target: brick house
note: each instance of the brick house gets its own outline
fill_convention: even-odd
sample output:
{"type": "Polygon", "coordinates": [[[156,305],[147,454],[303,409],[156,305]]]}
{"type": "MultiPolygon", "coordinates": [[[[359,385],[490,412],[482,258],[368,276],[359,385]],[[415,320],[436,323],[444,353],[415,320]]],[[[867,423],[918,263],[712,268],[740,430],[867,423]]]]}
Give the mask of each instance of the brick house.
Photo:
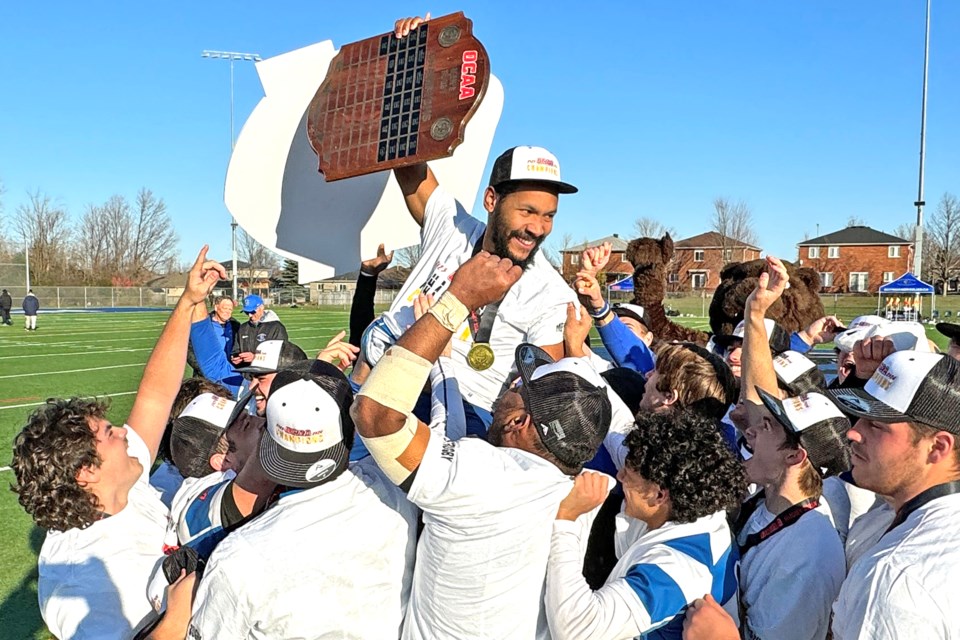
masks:
{"type": "Polygon", "coordinates": [[[600,239],[584,243],[561,250],[562,261],[561,268],[561,273],[565,281],[573,282],[580,267],[580,255],[584,249],[600,245],[605,242],[610,242],[612,247],[611,257],[604,272],[608,274],[607,283],[615,282],[633,274],[633,265],[626,259],[625,252],[629,243],[617,234],[614,234],[600,239]]]}
{"type": "Polygon", "coordinates": [[[763,249],[725,236],[715,231],[711,231],[674,242],[674,256],[667,270],[667,291],[673,292],[690,291],[715,291],[720,282],[720,272],[727,263],[747,261],[760,258],[763,249]]]}
{"type": "Polygon", "coordinates": [[[864,226],[856,225],[798,243],[798,264],[816,269],[820,273],[821,291],[829,293],[876,293],[881,285],[893,281],[911,269],[913,258],[913,245],[911,241],[864,226]]]}

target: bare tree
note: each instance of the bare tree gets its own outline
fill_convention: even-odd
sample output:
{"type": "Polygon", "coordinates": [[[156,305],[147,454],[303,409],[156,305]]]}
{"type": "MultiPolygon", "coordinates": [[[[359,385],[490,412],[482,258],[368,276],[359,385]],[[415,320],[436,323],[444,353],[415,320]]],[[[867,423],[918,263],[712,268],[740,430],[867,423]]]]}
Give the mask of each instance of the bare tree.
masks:
{"type": "MultiPolygon", "coordinates": [[[[922,230],[923,245],[922,250],[922,273],[916,275],[923,280],[928,281],[933,280],[933,273],[931,268],[935,261],[935,255],[938,249],[937,242],[932,236],[929,225],[922,230]]],[[[892,234],[914,245],[916,238],[916,224],[905,223],[897,226],[892,234]]],[[[913,269],[912,263],[909,269],[913,269]]]]}
{"type": "Polygon", "coordinates": [[[109,225],[103,206],[88,205],[84,215],[76,229],[74,250],[75,262],[84,272],[84,281],[89,284],[99,284],[116,265],[108,249],[109,225]]]}
{"type": "Polygon", "coordinates": [[[238,238],[238,252],[239,258],[248,264],[251,274],[261,270],[273,271],[279,264],[279,256],[260,243],[247,233],[244,229],[240,228],[238,238]]]}
{"type": "Polygon", "coordinates": [[[642,216],[634,221],[633,231],[636,237],[640,238],[644,237],[651,238],[662,238],[664,234],[669,233],[672,237],[677,235],[675,228],[668,226],[655,219],[646,216],[642,216]]]}
{"type": "Polygon", "coordinates": [[[721,248],[726,260],[734,259],[733,247],[741,247],[745,256],[745,245],[757,245],[758,241],[750,208],[743,200],[732,201],[725,197],[718,197],[713,202],[714,212],[711,218],[711,228],[720,235],[721,248]]]}
{"type": "Polygon", "coordinates": [[[857,226],[865,226],[865,222],[863,218],[855,215],[849,215],[846,225],[847,228],[857,226]]]}
{"type": "Polygon", "coordinates": [[[422,254],[422,248],[420,244],[418,244],[396,249],[395,256],[397,266],[402,266],[412,268],[417,264],[422,254]]]}
{"type": "Polygon", "coordinates": [[[929,217],[928,234],[924,239],[924,245],[931,244],[930,265],[924,271],[930,275],[935,282],[944,284],[943,291],[948,290],[947,283],[960,272],[960,202],[954,194],[944,193],[939,201],[936,211],[929,217]]]}
{"type": "Polygon", "coordinates": [[[15,234],[26,240],[30,253],[31,273],[36,283],[41,284],[56,282],[66,271],[66,260],[71,233],[67,212],[63,207],[38,189],[32,193],[28,193],[28,202],[18,206],[14,218],[14,228],[15,234]]]}
{"type": "Polygon", "coordinates": [[[137,195],[134,208],[130,271],[130,275],[138,281],[152,273],[171,265],[177,248],[178,237],[173,227],[162,198],[157,198],[148,188],[141,188],[137,195]]]}
{"type": "Polygon", "coordinates": [[[563,265],[563,252],[573,245],[573,234],[566,232],[554,240],[549,240],[542,245],[543,252],[549,263],[556,269],[561,269],[563,265]]]}

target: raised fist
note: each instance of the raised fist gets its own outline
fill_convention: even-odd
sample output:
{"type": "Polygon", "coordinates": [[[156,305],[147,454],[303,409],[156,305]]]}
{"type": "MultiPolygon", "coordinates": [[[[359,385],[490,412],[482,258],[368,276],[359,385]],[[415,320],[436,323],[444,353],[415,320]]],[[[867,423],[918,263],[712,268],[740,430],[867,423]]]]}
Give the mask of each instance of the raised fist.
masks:
{"type": "Polygon", "coordinates": [[[502,299],[510,288],[519,280],[523,273],[522,269],[507,258],[500,258],[485,251],[481,251],[462,265],[455,273],[449,288],[450,292],[471,311],[502,299]]]}

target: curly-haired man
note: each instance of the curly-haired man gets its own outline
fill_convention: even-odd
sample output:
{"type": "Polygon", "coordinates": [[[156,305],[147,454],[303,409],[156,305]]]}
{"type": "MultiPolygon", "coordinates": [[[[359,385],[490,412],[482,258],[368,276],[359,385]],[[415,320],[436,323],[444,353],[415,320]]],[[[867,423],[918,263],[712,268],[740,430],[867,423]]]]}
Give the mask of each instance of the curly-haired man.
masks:
{"type": "Polygon", "coordinates": [[[625,549],[603,588],[592,592],[582,574],[582,561],[578,554],[580,543],[576,518],[604,501],[609,487],[602,476],[590,472],[579,475],[570,494],[560,505],[553,531],[547,577],[546,610],[553,638],[633,638],[657,629],[679,636],[686,606],[702,593],[710,593],[736,612],[736,552],[733,548],[725,510],[735,507],[746,487],[744,471],[710,419],[690,410],[675,412],[640,415],[637,428],[625,439],[628,450],[625,465],[618,475],[624,489],[627,521],[634,519],[626,534],[634,537],[618,540],[618,549],[625,549]]]}
{"type": "MultiPolygon", "coordinates": [[[[12,464],[20,503],[39,526],[48,530],[40,553],[38,591],[41,614],[50,631],[59,638],[82,637],[127,638],[151,621],[152,610],[146,596],[148,579],[156,564],[162,559],[169,525],[169,511],[147,481],[183,374],[191,317],[194,306],[202,302],[224,272],[220,264],[205,261],[206,246],[189,273],[186,288],[165,326],[148,361],[129,417],[124,426],[115,426],[107,420],[105,403],[77,398],[52,399],[35,411],[15,440],[12,464]]],[[[187,628],[179,616],[168,616],[163,625],[178,623],[183,638],[187,628]]]]}

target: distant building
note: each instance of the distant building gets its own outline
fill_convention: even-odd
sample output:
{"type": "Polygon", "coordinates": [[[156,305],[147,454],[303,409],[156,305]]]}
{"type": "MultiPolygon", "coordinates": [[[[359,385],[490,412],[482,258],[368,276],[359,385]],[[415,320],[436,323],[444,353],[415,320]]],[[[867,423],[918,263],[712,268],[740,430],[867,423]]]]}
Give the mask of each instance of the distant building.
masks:
{"type": "MultiPolygon", "coordinates": [[[[356,288],[357,279],[360,275],[359,270],[339,274],[323,280],[308,283],[310,302],[315,304],[326,303],[337,298],[334,294],[349,295],[352,299],[352,295],[356,288]]],[[[397,266],[386,269],[379,275],[377,285],[378,291],[400,290],[412,270],[408,267],[397,266]]]]}
{"type": "MultiPolygon", "coordinates": [[[[267,299],[269,295],[271,283],[271,270],[267,267],[252,268],[248,262],[237,260],[237,278],[239,294],[241,298],[246,295],[255,294],[267,299]]],[[[233,266],[232,258],[219,263],[225,267],[227,275],[226,279],[221,281],[215,286],[214,293],[218,295],[232,296],[233,283],[233,266]]]]}
{"type": "Polygon", "coordinates": [[[687,291],[715,291],[720,282],[720,273],[726,264],[732,262],[743,262],[761,258],[762,249],[726,236],[714,231],[710,231],[688,238],[679,240],[674,243],[674,257],[668,266],[667,277],[667,290],[672,292],[687,291]]]}
{"type": "Polygon", "coordinates": [[[597,246],[606,242],[610,242],[612,249],[611,257],[604,272],[608,274],[607,283],[615,282],[633,274],[633,265],[626,259],[625,252],[629,242],[621,238],[618,233],[600,239],[565,248],[560,252],[562,257],[561,273],[565,281],[573,282],[577,272],[581,270],[580,255],[587,248],[597,246]]]}
{"type": "Polygon", "coordinates": [[[798,243],[798,264],[816,269],[820,275],[822,293],[876,293],[881,285],[893,281],[912,268],[914,242],[864,226],[856,225],[798,243]]]}

